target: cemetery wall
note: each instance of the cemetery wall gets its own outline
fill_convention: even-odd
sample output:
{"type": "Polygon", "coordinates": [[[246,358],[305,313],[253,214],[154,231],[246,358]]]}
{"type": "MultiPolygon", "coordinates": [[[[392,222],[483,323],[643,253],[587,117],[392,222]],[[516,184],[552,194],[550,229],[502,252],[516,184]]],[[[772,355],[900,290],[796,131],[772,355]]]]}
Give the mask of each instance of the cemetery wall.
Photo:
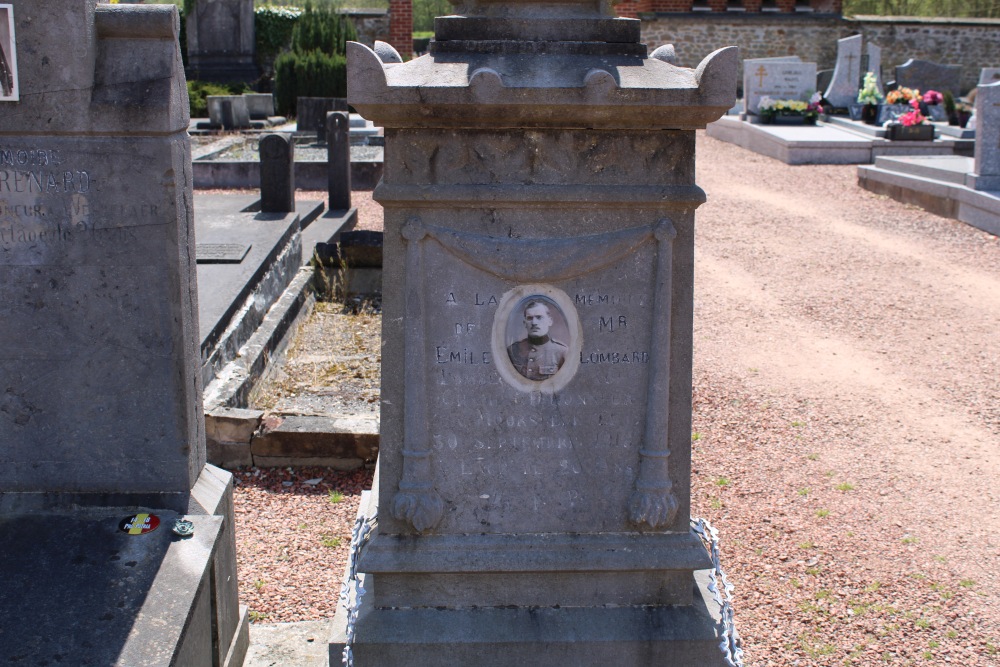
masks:
{"type": "Polygon", "coordinates": [[[642,15],[642,38],[651,50],[663,44],[674,43],[679,65],[694,68],[706,54],[724,46],[739,45],[742,59],[796,55],[809,62],[816,62],[818,69],[832,69],[835,65],[837,40],[860,32],[866,39],[881,47],[884,76],[888,81],[894,78],[893,68],[911,58],[929,60],[943,64],[956,64],[962,67],[961,87],[964,93],[976,85],[981,67],[1000,66],[1000,20],[880,17],[845,18],[834,15],[790,15],[705,13],[699,14],[660,13],[642,15]]]}
{"type": "Polygon", "coordinates": [[[346,8],[339,11],[353,23],[358,41],[372,48],[375,41],[388,41],[390,36],[390,18],[388,10],[380,9],[352,9],[346,8]]]}

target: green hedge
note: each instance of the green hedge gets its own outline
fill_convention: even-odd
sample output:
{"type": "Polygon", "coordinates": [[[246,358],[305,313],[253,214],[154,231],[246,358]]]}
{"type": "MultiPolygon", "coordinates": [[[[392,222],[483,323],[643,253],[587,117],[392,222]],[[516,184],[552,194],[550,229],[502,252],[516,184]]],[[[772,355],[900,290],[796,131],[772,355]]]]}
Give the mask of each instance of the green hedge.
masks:
{"type": "Polygon", "coordinates": [[[319,51],[312,51],[307,53],[283,53],[275,60],[275,101],[279,115],[291,116],[295,114],[297,97],[346,97],[346,59],[343,55],[323,53],[319,51]]]}
{"type": "Polygon", "coordinates": [[[295,25],[303,11],[296,7],[281,7],[269,5],[265,5],[255,9],[255,28],[257,56],[261,62],[272,62],[275,57],[290,46],[295,25]]]}
{"type": "Polygon", "coordinates": [[[291,48],[293,52],[304,53],[316,50],[326,53],[344,54],[347,41],[356,40],[356,33],[352,22],[339,14],[329,4],[318,9],[307,1],[304,9],[293,29],[291,39],[291,48]]]}

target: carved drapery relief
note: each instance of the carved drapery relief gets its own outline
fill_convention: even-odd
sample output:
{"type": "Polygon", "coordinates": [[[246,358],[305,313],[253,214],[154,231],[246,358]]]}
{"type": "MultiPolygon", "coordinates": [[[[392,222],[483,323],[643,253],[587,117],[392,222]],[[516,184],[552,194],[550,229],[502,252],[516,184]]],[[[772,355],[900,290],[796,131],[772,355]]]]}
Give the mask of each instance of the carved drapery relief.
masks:
{"type": "Polygon", "coordinates": [[[401,228],[406,247],[405,335],[405,384],[404,435],[402,479],[392,505],[394,517],[411,524],[417,532],[430,531],[441,521],[445,504],[435,487],[428,418],[425,308],[424,257],[426,238],[431,238],[462,262],[507,281],[544,283],[563,281],[611,266],[653,239],[656,243],[656,254],[650,360],[646,398],[646,414],[635,488],[628,502],[627,515],[634,524],[660,530],[672,524],[678,508],[669,475],[669,398],[673,240],[677,232],[668,218],[653,225],[594,235],[559,239],[498,238],[427,225],[413,217],[401,228]]]}

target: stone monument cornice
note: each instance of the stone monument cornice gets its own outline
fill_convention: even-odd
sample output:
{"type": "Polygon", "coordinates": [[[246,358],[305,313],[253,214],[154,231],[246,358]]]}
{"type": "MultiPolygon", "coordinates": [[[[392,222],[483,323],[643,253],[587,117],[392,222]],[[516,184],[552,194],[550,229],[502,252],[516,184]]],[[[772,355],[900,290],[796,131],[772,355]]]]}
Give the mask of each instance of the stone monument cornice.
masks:
{"type": "Polygon", "coordinates": [[[376,124],[389,128],[428,127],[496,127],[627,129],[699,129],[722,116],[735,102],[735,75],[738,63],[738,48],[729,46],[711,53],[694,69],[679,67],[656,57],[535,53],[458,53],[430,54],[406,63],[386,62],[369,47],[353,42],[348,44],[348,95],[351,105],[376,124]]]}

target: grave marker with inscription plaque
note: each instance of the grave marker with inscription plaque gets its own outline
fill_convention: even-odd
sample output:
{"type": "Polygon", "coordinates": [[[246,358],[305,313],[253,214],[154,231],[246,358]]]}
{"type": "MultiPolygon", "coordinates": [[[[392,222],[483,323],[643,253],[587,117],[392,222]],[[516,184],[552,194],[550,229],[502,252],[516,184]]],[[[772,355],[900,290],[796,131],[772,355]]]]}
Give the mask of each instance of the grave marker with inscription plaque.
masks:
{"type": "Polygon", "coordinates": [[[247,646],[246,618],[240,616],[236,591],[231,475],[206,464],[200,379],[187,96],[178,44],[179,18],[174,5],[98,5],[96,0],[15,0],[8,6],[17,18],[20,61],[20,101],[0,101],[0,341],[0,542],[0,568],[7,576],[0,597],[0,664],[31,657],[33,664],[239,664],[247,646]],[[169,527],[132,538],[117,531],[122,517],[153,512],[168,526],[186,514],[194,525],[194,536],[183,542],[171,540],[169,527]]]}
{"type": "MultiPolygon", "coordinates": [[[[592,0],[550,4],[471,0],[462,16],[438,17],[430,55],[400,65],[387,45],[348,44],[348,87],[351,106],[386,130],[386,173],[374,196],[385,206],[382,420],[376,535],[361,553],[360,568],[374,593],[364,598],[353,649],[357,665],[722,665],[718,627],[703,583],[692,572],[710,567],[706,552],[689,528],[693,212],[705,197],[694,181],[694,131],[724,114],[735,102],[737,48],[720,49],[692,70],[646,55],[637,20],[614,18],[609,4],[592,0]]],[[[335,634],[330,661],[341,659],[335,634]]]]}

